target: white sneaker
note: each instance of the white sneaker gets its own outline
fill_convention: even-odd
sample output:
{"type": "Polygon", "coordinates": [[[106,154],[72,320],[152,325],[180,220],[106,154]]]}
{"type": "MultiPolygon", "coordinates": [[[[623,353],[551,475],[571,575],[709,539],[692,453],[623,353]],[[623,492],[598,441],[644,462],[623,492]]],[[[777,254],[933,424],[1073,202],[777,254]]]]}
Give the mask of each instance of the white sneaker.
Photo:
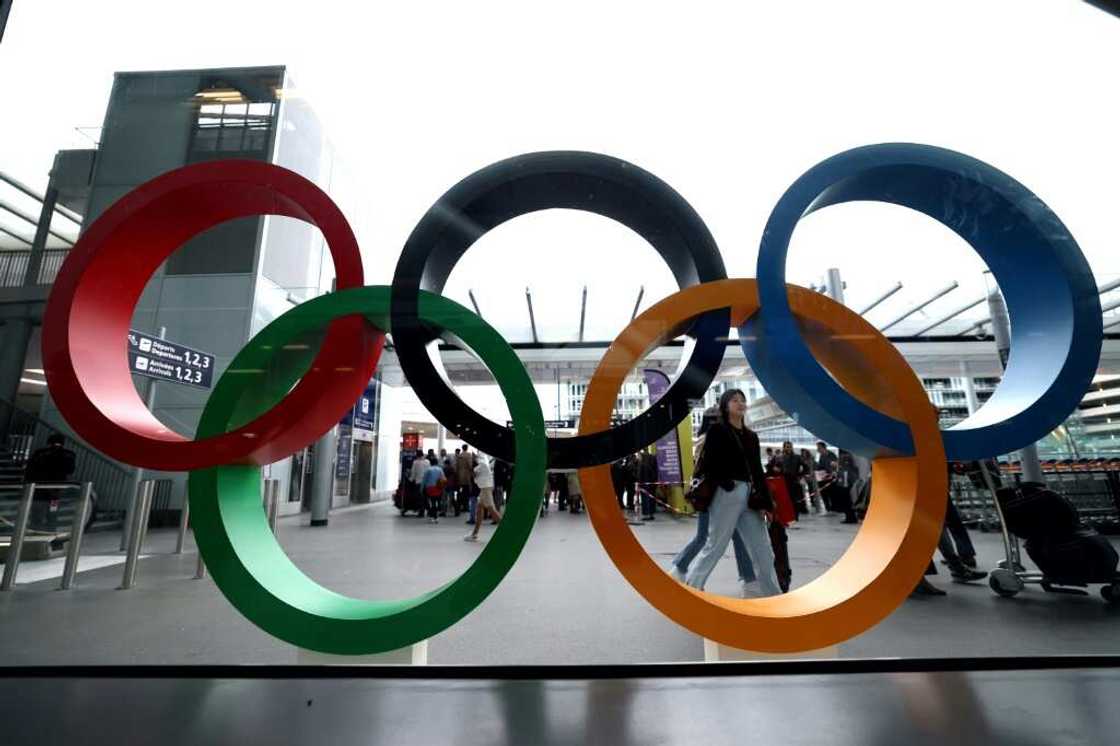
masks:
{"type": "Polygon", "coordinates": [[[467,534],[469,535],[464,536],[464,541],[473,542],[477,541],[478,539],[477,535],[471,534],[467,534]]]}
{"type": "Polygon", "coordinates": [[[685,574],[681,572],[678,566],[672,563],[671,568],[669,573],[671,577],[679,582],[684,583],[685,581],[685,574]]]}

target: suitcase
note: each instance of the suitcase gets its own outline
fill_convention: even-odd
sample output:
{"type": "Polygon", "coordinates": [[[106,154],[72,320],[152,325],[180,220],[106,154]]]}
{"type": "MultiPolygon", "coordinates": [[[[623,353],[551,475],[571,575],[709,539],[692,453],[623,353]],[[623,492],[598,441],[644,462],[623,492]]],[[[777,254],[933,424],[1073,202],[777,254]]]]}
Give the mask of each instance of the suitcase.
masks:
{"type": "Polygon", "coordinates": [[[1115,578],[1120,557],[1107,538],[1091,528],[1081,528],[1068,535],[1040,536],[1029,539],[1025,544],[1027,553],[1049,581],[1061,584],[1111,583],[1115,578]]]}
{"type": "Polygon", "coordinates": [[[1025,482],[1015,487],[1005,487],[997,490],[997,496],[1009,531],[1020,538],[1028,540],[1048,536],[1067,536],[1082,528],[1077,508],[1065,497],[1038,483],[1025,482]]]}

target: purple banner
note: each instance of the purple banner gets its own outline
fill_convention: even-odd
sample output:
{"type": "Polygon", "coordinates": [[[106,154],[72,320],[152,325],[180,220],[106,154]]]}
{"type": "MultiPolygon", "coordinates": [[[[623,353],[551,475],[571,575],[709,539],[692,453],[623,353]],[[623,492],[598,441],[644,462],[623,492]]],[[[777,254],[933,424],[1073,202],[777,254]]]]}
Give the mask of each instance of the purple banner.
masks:
{"type": "MultiPolygon", "coordinates": [[[[682,483],[683,477],[677,428],[675,428],[656,442],[656,457],[659,481],[666,483],[682,483]]],[[[662,371],[654,369],[644,369],[643,374],[647,387],[651,406],[657,402],[670,387],[670,380],[662,371]]]]}

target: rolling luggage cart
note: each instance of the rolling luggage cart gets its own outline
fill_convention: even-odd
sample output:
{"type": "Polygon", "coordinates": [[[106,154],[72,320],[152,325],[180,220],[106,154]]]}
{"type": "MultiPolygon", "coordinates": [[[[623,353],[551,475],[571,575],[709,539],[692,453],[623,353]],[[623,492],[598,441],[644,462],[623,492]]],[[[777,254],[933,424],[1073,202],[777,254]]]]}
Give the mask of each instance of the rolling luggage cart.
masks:
{"type": "Polygon", "coordinates": [[[994,592],[1002,597],[1013,597],[1023,590],[1027,584],[1038,584],[1047,592],[1086,596],[1088,591],[1080,590],[1092,583],[1102,583],[1101,595],[1109,604],[1120,603],[1120,576],[1114,576],[1111,581],[1071,579],[1055,579],[1042,572],[1026,570],[1022,562],[1022,553],[1019,538],[1010,531],[997,495],[997,486],[988,470],[982,468],[980,472],[992,497],[999,520],[1006,555],[989,574],[989,585],[994,592]]]}

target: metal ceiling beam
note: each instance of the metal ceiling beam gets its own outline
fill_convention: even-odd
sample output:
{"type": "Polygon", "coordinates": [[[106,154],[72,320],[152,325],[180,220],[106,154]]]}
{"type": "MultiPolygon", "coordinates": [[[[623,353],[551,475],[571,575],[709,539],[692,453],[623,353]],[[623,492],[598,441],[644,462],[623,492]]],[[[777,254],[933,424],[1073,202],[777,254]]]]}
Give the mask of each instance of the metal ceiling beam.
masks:
{"type": "Polygon", "coordinates": [[[1120,307],[1120,301],[1116,301],[1101,307],[1102,314],[1120,307]]]}
{"type": "Polygon", "coordinates": [[[927,299],[913,306],[902,314],[884,326],[880,327],[879,331],[884,332],[888,329],[896,325],[924,308],[933,302],[959,287],[958,281],[954,281],[927,299]]]}
{"type": "MultiPolygon", "coordinates": [[[[37,193],[32,189],[4,172],[0,171],[0,181],[6,182],[9,185],[42,204],[46,196],[37,193]]],[[[56,204],[54,207],[55,212],[70,220],[80,226],[83,221],[83,217],[63,205],[56,204]]]]}
{"type": "Polygon", "coordinates": [[[1098,294],[1102,295],[1120,287],[1120,279],[1116,279],[1102,285],[1098,287],[1098,294]]]}
{"type": "Polygon", "coordinates": [[[482,319],[482,314],[479,308],[479,306],[473,293],[474,290],[468,289],[468,295],[476,314],[482,319]]]}
{"type": "Polygon", "coordinates": [[[644,293],[644,285],[640,287],[639,292],[633,309],[631,317],[631,322],[635,319],[639,309],[641,301],[643,297],[644,293]]]}
{"type": "MultiPolygon", "coordinates": [[[[38,228],[38,221],[32,217],[12,206],[0,200],[0,210],[4,210],[37,228],[38,228]]],[[[48,229],[49,234],[73,247],[73,240],[53,230],[48,229]]]]}
{"type": "Polygon", "coordinates": [[[871,303],[859,312],[861,316],[866,314],[887,299],[902,289],[903,283],[900,281],[893,286],[871,303]]]}
{"type": "Polygon", "coordinates": [[[1108,329],[1115,326],[1120,325],[1120,318],[1117,318],[1103,325],[1102,329],[1108,329]]]}
{"type": "Polygon", "coordinates": [[[958,308],[949,314],[934,322],[921,330],[916,332],[914,336],[919,336],[926,333],[935,328],[949,321],[964,312],[980,304],[986,300],[985,296],[958,308]]]}
{"type": "Polygon", "coordinates": [[[585,285],[582,290],[582,295],[580,317],[578,337],[578,342],[583,342],[584,340],[585,319],[586,315],[587,291],[587,286],[585,285]]]}
{"type": "Polygon", "coordinates": [[[987,317],[977,322],[956,336],[961,336],[966,335],[971,332],[975,329],[979,330],[985,325],[991,323],[991,318],[987,317]]]}
{"type": "Polygon", "coordinates": [[[533,340],[534,344],[539,342],[535,321],[530,289],[526,287],[525,293],[527,304],[533,340]]]}
{"type": "Polygon", "coordinates": [[[27,245],[29,248],[33,246],[32,241],[4,227],[0,226],[0,233],[3,233],[27,245]]]}

